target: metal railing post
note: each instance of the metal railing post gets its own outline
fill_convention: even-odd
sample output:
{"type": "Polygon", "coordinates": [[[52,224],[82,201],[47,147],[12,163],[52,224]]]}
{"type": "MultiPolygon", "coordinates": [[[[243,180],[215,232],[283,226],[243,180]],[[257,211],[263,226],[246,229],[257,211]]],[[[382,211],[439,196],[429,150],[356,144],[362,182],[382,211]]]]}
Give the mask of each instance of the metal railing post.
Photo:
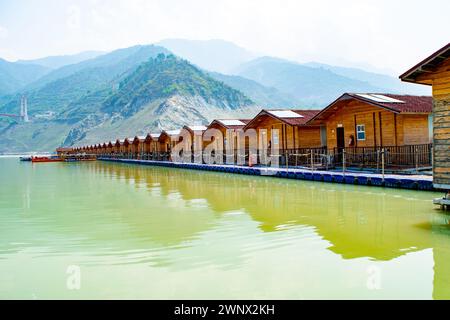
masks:
{"type": "Polygon", "coordinates": [[[376,151],[376,158],[377,156],[376,165],[376,171],[378,174],[379,170],[380,151],[378,148],[376,151]]]}
{"type": "Polygon", "coordinates": [[[418,148],[419,147],[415,146],[415,163],[416,173],[418,173],[419,169],[418,158],[419,154],[418,156],[418,148]]]}
{"type": "Polygon", "coordinates": [[[313,151],[311,148],[310,152],[311,156],[311,170],[314,171],[314,158],[313,151]]]}
{"type": "Polygon", "coordinates": [[[430,150],[430,155],[431,165],[433,168],[434,164],[434,147],[435,146],[431,145],[430,150]]]}
{"type": "Polygon", "coordinates": [[[384,183],[385,177],[385,150],[383,147],[382,152],[382,180],[384,183]]]}
{"type": "Polygon", "coordinates": [[[289,153],[287,149],[285,151],[285,158],[286,164],[286,168],[289,169],[289,153]]]}
{"type": "Polygon", "coordinates": [[[343,175],[345,175],[346,165],[346,158],[345,153],[346,155],[345,149],[342,149],[342,153],[343,169],[343,175]]]}

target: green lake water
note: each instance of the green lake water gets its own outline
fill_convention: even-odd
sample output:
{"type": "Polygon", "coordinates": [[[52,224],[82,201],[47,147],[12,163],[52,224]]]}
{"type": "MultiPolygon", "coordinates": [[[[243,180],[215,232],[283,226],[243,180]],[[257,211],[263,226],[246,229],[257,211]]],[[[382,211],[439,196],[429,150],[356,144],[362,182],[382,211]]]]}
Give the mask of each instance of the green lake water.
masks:
{"type": "Polygon", "coordinates": [[[334,298],[377,299],[450,299],[450,232],[449,217],[433,207],[431,200],[442,193],[411,191],[237,175],[102,162],[78,163],[20,163],[16,158],[0,158],[0,299],[47,299],[51,298],[74,299],[289,299],[334,298]],[[78,285],[73,287],[74,274],[78,285]]]}

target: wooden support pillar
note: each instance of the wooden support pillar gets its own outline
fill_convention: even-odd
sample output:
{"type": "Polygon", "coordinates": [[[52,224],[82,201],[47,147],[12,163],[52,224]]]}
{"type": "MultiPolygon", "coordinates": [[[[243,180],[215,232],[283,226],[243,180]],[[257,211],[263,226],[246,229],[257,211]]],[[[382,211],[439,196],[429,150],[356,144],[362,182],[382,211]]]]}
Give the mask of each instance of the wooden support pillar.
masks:
{"type": "Polygon", "coordinates": [[[397,115],[398,114],[394,113],[394,132],[395,146],[397,146],[397,115]]]}
{"type": "Polygon", "coordinates": [[[377,147],[376,128],[376,122],[375,111],[373,114],[373,129],[374,141],[374,145],[375,149],[377,147]]]}

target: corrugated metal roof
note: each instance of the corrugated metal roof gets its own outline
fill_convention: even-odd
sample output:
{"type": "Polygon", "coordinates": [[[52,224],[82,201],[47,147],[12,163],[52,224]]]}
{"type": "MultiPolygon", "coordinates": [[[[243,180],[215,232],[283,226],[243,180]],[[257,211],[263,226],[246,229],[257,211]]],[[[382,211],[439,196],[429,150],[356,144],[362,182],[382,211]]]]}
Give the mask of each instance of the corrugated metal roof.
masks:
{"type": "Polygon", "coordinates": [[[180,129],[175,129],[177,130],[165,130],[164,132],[170,136],[174,135],[178,135],[182,132],[181,131],[180,129]]]}
{"type": "Polygon", "coordinates": [[[226,126],[244,126],[245,124],[245,123],[238,119],[218,119],[219,122],[226,126]]]}
{"type": "Polygon", "coordinates": [[[301,114],[294,112],[290,110],[267,110],[267,112],[279,118],[302,118],[303,116],[301,114]]]}
{"type": "Polygon", "coordinates": [[[432,97],[428,96],[422,96],[404,95],[381,93],[368,93],[364,94],[358,93],[344,93],[344,94],[327,106],[311,119],[307,122],[310,124],[315,124],[327,118],[336,111],[335,109],[339,106],[345,107],[345,101],[353,99],[375,106],[386,109],[395,113],[432,113],[432,97]],[[374,97],[386,97],[388,100],[384,99],[374,99],[374,97]],[[389,98],[394,100],[389,101],[388,102],[389,98]],[[384,103],[380,101],[385,100],[384,103]]]}
{"type": "Polygon", "coordinates": [[[307,125],[307,122],[320,112],[320,110],[308,110],[286,109],[279,109],[281,110],[263,110],[244,127],[244,129],[253,127],[257,126],[259,119],[264,116],[267,116],[275,118],[284,123],[289,125],[296,126],[307,125]],[[288,117],[279,117],[286,115],[288,117]],[[290,111],[288,112],[280,112],[281,111],[290,111]],[[279,111],[275,113],[274,111],[279,111]]]}
{"type": "MultiPolygon", "coordinates": [[[[388,101],[384,102],[380,101],[376,101],[362,97],[359,94],[349,93],[349,95],[359,100],[372,103],[391,110],[398,113],[432,113],[432,96],[420,96],[408,95],[388,94],[384,93],[382,94],[375,94],[376,95],[380,95],[397,100],[401,101],[401,103],[388,101]]],[[[374,96],[374,94],[369,95],[374,96]]]]}

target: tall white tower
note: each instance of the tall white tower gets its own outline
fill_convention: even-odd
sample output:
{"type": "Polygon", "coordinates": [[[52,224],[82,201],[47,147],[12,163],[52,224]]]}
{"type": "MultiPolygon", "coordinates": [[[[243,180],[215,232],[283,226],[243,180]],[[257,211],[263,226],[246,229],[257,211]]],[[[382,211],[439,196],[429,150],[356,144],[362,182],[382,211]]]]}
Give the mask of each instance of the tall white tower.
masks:
{"type": "Polygon", "coordinates": [[[23,119],[24,113],[24,96],[21,97],[20,113],[20,118],[23,119]]]}
{"type": "Polygon", "coordinates": [[[25,122],[29,122],[29,120],[27,108],[27,100],[26,96],[22,96],[21,101],[21,106],[20,115],[21,119],[25,122]]]}
{"type": "Polygon", "coordinates": [[[28,114],[27,99],[28,98],[24,97],[24,116],[23,118],[24,122],[29,122],[28,114]]]}

